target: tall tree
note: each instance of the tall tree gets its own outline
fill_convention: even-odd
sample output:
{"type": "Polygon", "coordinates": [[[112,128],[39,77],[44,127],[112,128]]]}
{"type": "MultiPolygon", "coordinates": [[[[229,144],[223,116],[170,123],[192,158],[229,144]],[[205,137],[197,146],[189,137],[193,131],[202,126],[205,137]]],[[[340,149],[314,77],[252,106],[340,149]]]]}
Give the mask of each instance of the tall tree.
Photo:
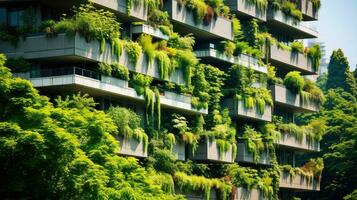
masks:
{"type": "Polygon", "coordinates": [[[328,66],[328,75],[326,85],[326,89],[341,88],[350,93],[351,93],[356,96],[357,94],[357,89],[356,82],[351,72],[350,73],[350,68],[349,63],[342,50],[340,49],[333,51],[333,52],[330,58],[330,62],[328,66]]]}

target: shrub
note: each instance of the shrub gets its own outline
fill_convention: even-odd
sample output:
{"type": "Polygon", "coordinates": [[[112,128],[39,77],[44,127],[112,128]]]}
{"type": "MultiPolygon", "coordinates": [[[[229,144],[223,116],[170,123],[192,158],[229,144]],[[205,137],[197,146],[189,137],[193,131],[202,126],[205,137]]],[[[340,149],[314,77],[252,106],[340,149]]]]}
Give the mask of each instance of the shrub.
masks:
{"type": "Polygon", "coordinates": [[[137,43],[132,41],[126,41],[124,47],[127,52],[129,59],[130,63],[132,63],[135,67],[136,69],[138,58],[139,60],[140,55],[142,51],[142,50],[141,46],[137,43]]]}
{"type": "Polygon", "coordinates": [[[317,44],[313,45],[315,46],[310,47],[308,52],[308,56],[311,60],[312,64],[312,67],[314,71],[318,71],[319,70],[322,54],[320,46],[317,44]]]}
{"type": "Polygon", "coordinates": [[[146,34],[142,34],[138,39],[138,43],[141,45],[142,49],[146,56],[149,65],[149,67],[152,62],[155,56],[155,47],[152,42],[152,38],[151,36],[146,34]]]}
{"type": "Polygon", "coordinates": [[[113,77],[119,78],[120,79],[128,81],[129,79],[129,71],[127,67],[123,65],[117,63],[113,63],[111,66],[112,70],[112,73],[113,77]]]}
{"type": "Polygon", "coordinates": [[[99,63],[98,65],[99,69],[98,69],[100,73],[104,75],[111,76],[112,72],[112,68],[109,64],[105,63],[99,63]]]}
{"type": "Polygon", "coordinates": [[[298,41],[295,41],[291,43],[290,46],[292,51],[295,52],[303,53],[304,51],[304,46],[302,42],[298,41]]]}
{"type": "Polygon", "coordinates": [[[286,75],[284,80],[284,84],[288,89],[294,93],[298,94],[299,93],[302,91],[305,84],[304,78],[300,75],[300,72],[295,71],[291,71],[293,72],[290,72],[286,75]]]}

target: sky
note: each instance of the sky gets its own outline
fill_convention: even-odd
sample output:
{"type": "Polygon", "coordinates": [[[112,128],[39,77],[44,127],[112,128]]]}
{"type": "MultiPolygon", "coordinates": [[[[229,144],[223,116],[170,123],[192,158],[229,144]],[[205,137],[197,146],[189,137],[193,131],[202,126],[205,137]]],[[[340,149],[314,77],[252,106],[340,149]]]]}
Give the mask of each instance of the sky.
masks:
{"type": "Polygon", "coordinates": [[[328,58],[328,62],[333,50],[340,48],[342,49],[350,64],[351,69],[355,69],[357,62],[357,0],[321,0],[322,4],[319,13],[319,17],[318,21],[314,23],[319,33],[319,37],[318,41],[324,42],[326,46],[326,55],[328,58]]]}

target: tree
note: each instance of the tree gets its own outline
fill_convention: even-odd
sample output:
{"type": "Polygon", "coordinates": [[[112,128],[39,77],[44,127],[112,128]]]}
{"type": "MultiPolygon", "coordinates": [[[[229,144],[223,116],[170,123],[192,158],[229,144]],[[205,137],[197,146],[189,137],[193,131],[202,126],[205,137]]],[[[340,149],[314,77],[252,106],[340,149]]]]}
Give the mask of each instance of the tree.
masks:
{"type": "Polygon", "coordinates": [[[48,98],[40,95],[26,79],[13,78],[8,68],[4,67],[5,57],[0,55],[0,179],[0,196],[4,199],[122,199],[126,200],[133,199],[177,199],[181,196],[175,196],[166,190],[159,178],[160,174],[156,174],[153,170],[147,170],[139,165],[136,159],[120,157],[117,154],[119,147],[115,137],[118,131],[118,127],[106,113],[94,109],[95,104],[93,100],[86,95],[76,95],[62,99],[58,98],[54,104],[50,103],[48,98]]]}
{"type": "Polygon", "coordinates": [[[349,63],[342,50],[338,48],[338,50],[333,51],[332,56],[331,54],[330,61],[328,67],[328,75],[326,85],[326,89],[341,88],[348,92],[353,93],[356,97],[357,93],[357,89],[356,82],[353,76],[350,71],[349,63]]]}

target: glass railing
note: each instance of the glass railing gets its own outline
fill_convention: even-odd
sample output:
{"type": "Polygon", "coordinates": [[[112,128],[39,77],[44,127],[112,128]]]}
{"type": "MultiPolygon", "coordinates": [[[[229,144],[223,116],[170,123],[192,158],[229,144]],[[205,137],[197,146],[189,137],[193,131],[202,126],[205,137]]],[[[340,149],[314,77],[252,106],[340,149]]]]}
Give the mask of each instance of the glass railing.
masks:
{"type": "Polygon", "coordinates": [[[79,75],[84,77],[93,78],[91,79],[101,80],[101,75],[98,73],[85,69],[77,67],[64,67],[62,68],[55,68],[47,69],[35,70],[31,71],[30,76],[30,78],[50,77],[56,76],[71,75],[79,75]]]}

